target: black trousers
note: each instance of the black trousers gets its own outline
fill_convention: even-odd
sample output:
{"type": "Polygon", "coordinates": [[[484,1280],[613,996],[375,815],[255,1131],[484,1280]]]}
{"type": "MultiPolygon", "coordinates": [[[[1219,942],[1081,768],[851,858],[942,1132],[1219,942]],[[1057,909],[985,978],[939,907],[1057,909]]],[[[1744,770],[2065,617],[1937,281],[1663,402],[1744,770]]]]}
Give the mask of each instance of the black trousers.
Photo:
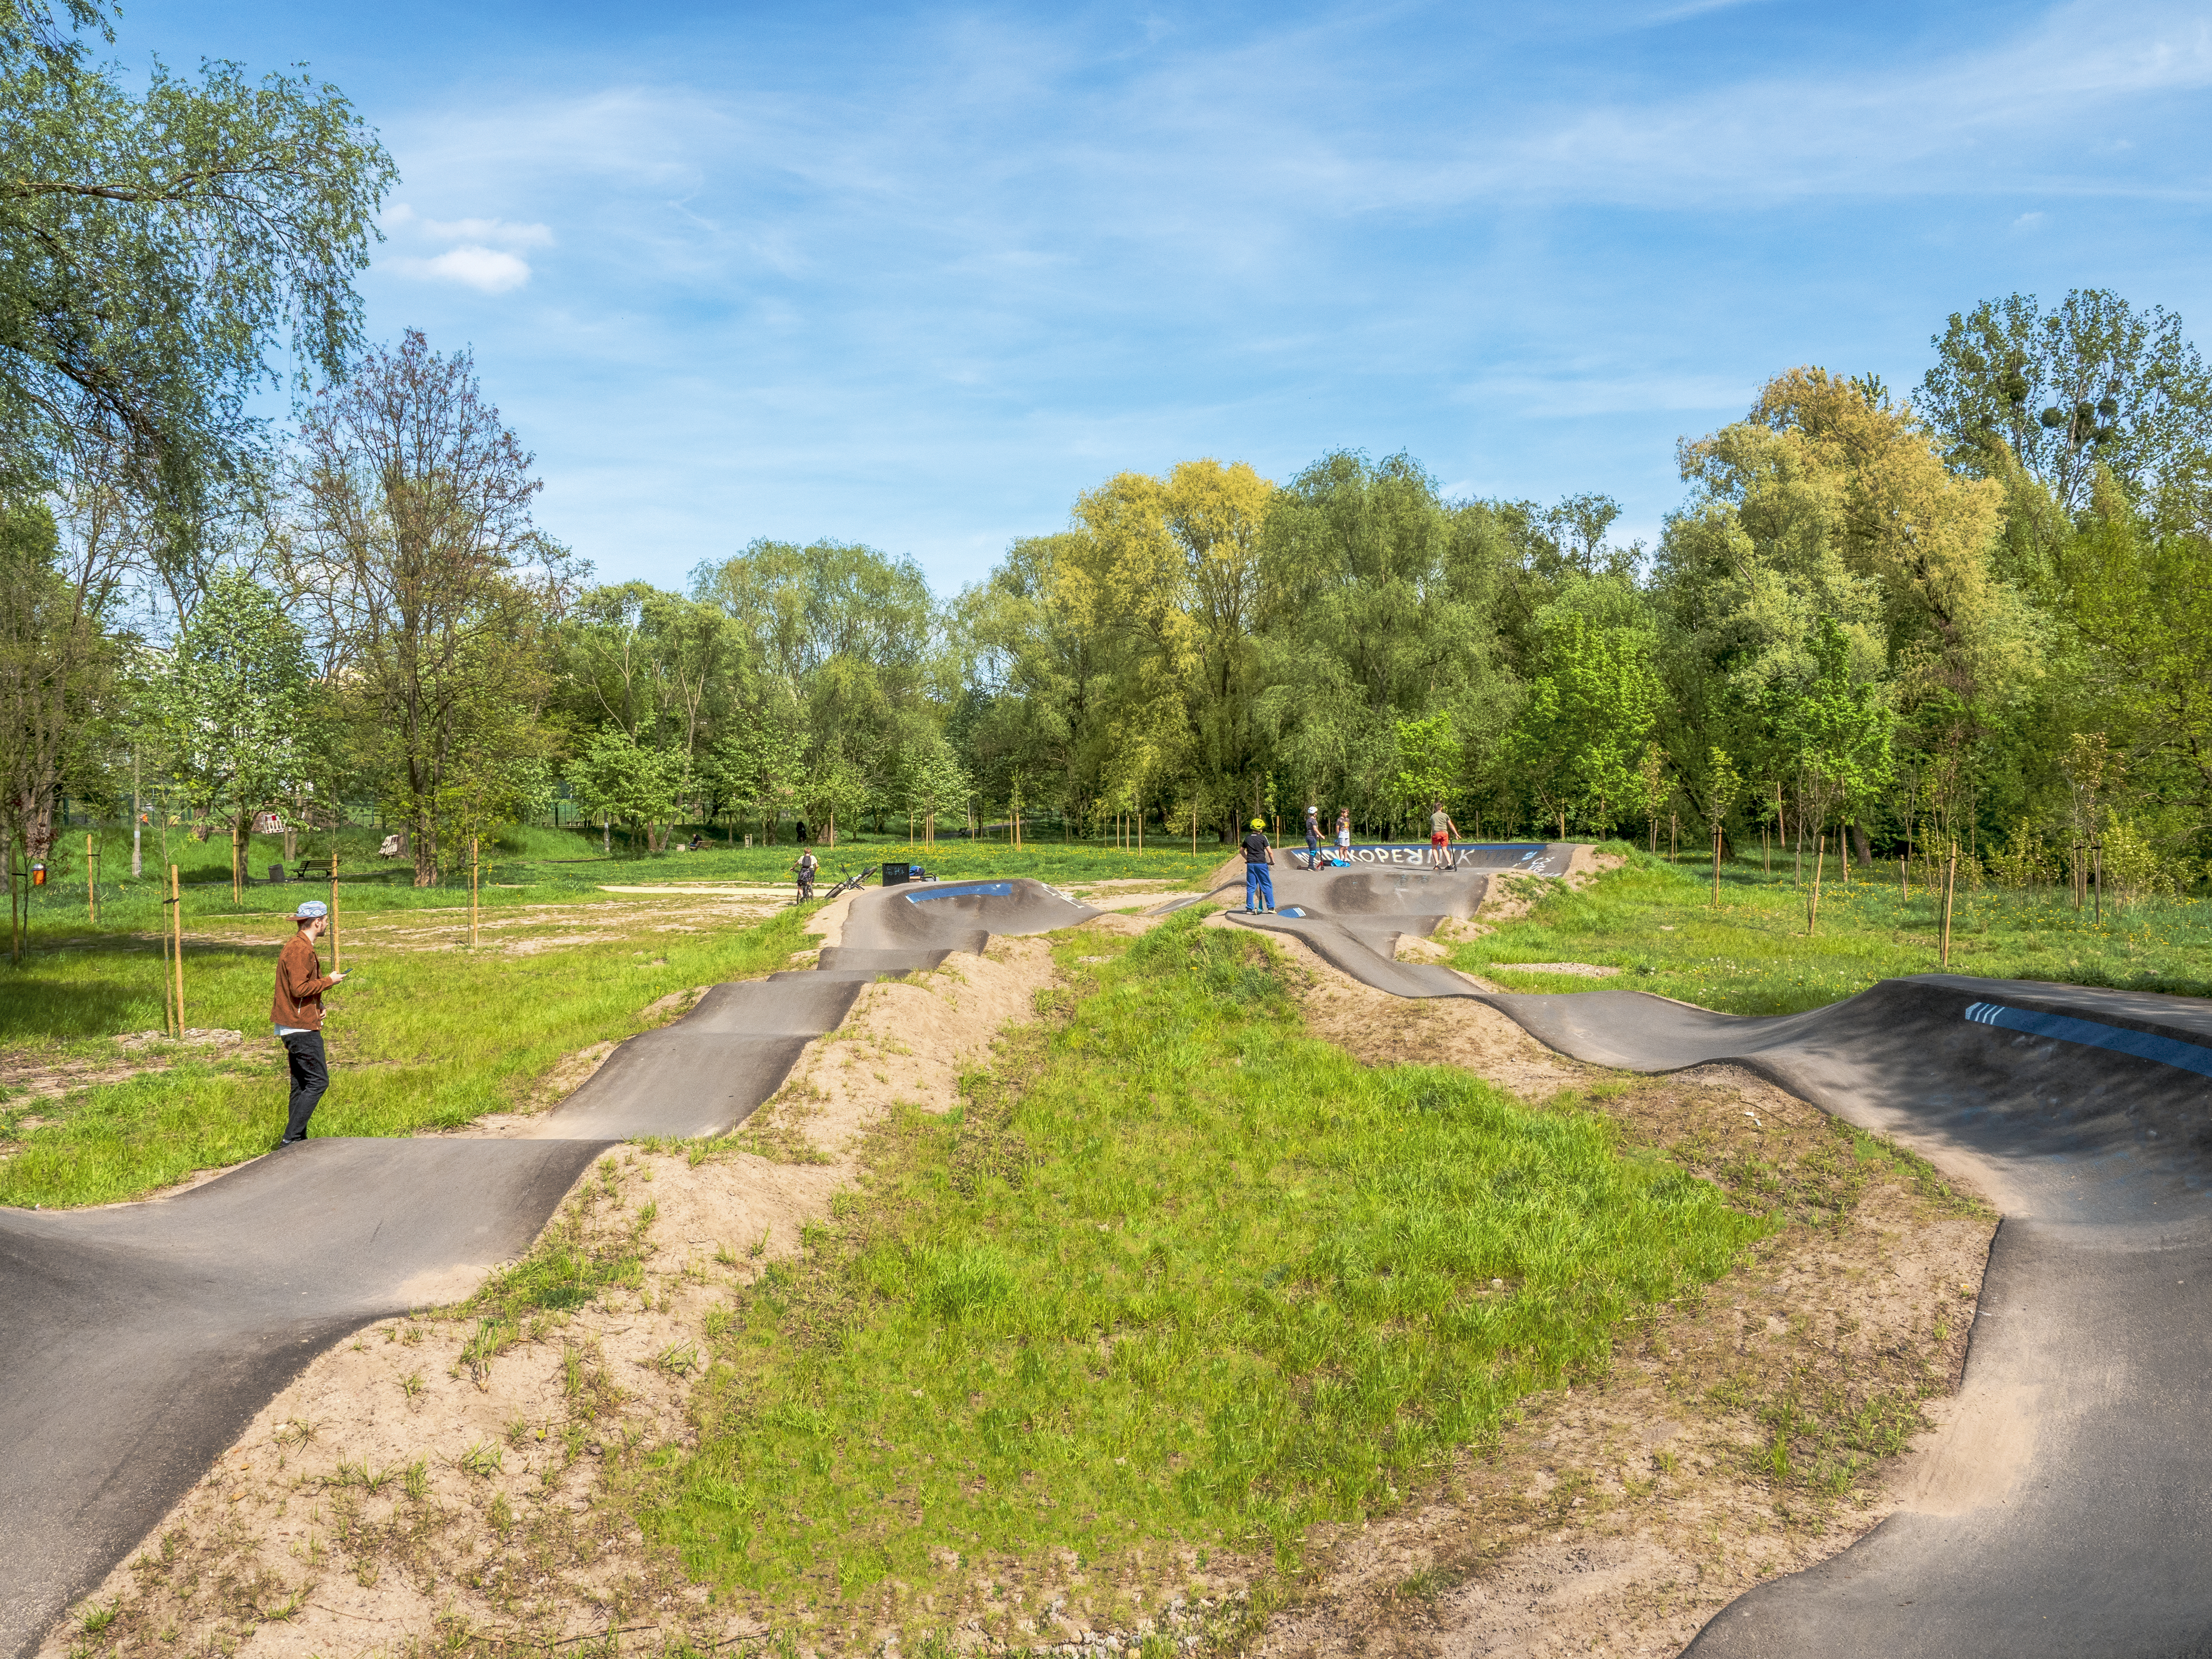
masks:
{"type": "Polygon", "coordinates": [[[288,1125],[282,1143],[288,1144],[305,1139],[311,1115],[328,1086],[329,1078],[323,1033],[319,1030],[292,1033],[281,1038],[289,1055],[291,1087],[288,1125]]]}

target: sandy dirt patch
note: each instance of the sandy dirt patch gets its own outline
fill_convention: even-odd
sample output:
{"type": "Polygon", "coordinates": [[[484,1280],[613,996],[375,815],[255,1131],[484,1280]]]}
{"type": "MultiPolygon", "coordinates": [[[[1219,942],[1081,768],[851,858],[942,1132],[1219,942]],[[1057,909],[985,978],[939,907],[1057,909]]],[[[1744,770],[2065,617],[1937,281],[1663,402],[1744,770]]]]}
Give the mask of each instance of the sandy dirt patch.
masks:
{"type": "Polygon", "coordinates": [[[1567,962],[1564,963],[1492,963],[1492,968],[1528,974],[1545,974],[1587,978],[1607,978],[1619,975],[1623,970],[1618,967],[1567,962]]]}
{"type": "Polygon", "coordinates": [[[0,1050],[0,1102],[58,1097],[83,1088],[123,1080],[144,1073],[163,1071],[181,1059],[226,1058],[276,1049],[273,1038],[254,1042],[237,1030],[188,1028],[179,1039],[156,1030],[125,1034],[98,1047],[112,1053],[54,1057],[50,1049],[30,1046],[0,1050]]]}
{"type": "MultiPolygon", "coordinates": [[[[93,1659],[128,1650],[269,1659],[463,1650],[518,1640],[535,1649],[617,1632],[621,1646],[740,1644],[764,1633],[715,1606],[626,1519],[651,1454],[694,1443],[684,1401],[728,1294],[799,1247],[800,1230],[854,1180],[857,1142],[896,1100],[943,1112],[1002,1028],[1030,1019],[1054,975],[1049,947],[1041,939],[1004,939],[933,970],[866,987],[844,1025],[809,1044],[785,1087],[736,1137],[665,1150],[622,1149],[582,1177],[542,1242],[565,1241],[574,1257],[610,1264],[614,1283],[582,1306],[501,1318],[495,1291],[481,1303],[381,1322],[313,1359],[118,1569],[46,1638],[41,1659],[93,1659]],[[96,1635],[83,1631],[84,1613],[112,1607],[96,1635]]],[[[573,1089],[605,1054],[587,1049],[558,1074],[573,1089]]],[[[812,919],[830,942],[842,934],[842,902],[812,919]]],[[[483,1132],[514,1132],[520,1114],[483,1132]]]]}
{"type": "MultiPolygon", "coordinates": [[[[692,933],[750,925],[789,903],[789,893],[766,890],[726,893],[685,889],[618,894],[590,903],[553,902],[480,908],[476,946],[471,947],[467,905],[341,915],[339,939],[348,957],[358,951],[423,951],[470,949],[517,956],[654,933],[692,933]]],[[[187,945],[279,945],[289,922],[283,916],[195,921],[186,932],[187,945]]]]}

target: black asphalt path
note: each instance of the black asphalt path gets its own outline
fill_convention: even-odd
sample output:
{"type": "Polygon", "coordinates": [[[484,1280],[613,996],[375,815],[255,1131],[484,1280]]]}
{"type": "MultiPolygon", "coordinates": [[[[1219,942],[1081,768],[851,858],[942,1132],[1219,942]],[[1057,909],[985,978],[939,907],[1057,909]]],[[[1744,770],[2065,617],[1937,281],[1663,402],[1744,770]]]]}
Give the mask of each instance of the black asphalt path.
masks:
{"type": "MultiPolygon", "coordinates": [[[[468,1295],[493,1266],[524,1253],[565,1194],[608,1145],[641,1135],[686,1138],[727,1133],[778,1088],[807,1040],[836,1027],[875,976],[936,965],[952,951],[980,951],[992,933],[1032,933],[1072,925],[1095,913],[1035,881],[934,883],[860,893],[849,909],[842,945],[823,951],[819,968],[713,988],[685,1018],[629,1040],[526,1139],[310,1138],[169,1199],[72,1212],[0,1208],[0,1654],[24,1659],[73,1601],[95,1586],[317,1352],[368,1322],[468,1295]]],[[[272,1130],[281,1117],[283,1080],[272,1075],[272,1130]]]]}
{"type": "Polygon", "coordinates": [[[1968,1363],[1953,1422],[1915,1476],[1902,1509],[1828,1562],[1751,1590],[1715,1617],[1687,1650],[1698,1659],[1996,1659],[1996,1656],[2212,1656],[2212,1002],[2155,994],[1939,975],[1887,981],[1843,1003],[1777,1019],[1730,1017],[1632,991],[1540,996],[1484,994],[1446,970],[1391,962],[1378,907],[1402,905],[1407,931],[1430,932],[1440,907],[1433,884],[1347,885],[1340,917],[1324,870],[1320,890],[1278,890],[1304,915],[1249,920],[1298,933],[1355,978],[1399,995],[1470,995],[1495,1006],[1551,1047],[1589,1062],[1656,1073],[1721,1060],[1740,1063],[1840,1117],[1907,1144],[1988,1194],[2002,1213],[1975,1314],[1968,1363]]]}

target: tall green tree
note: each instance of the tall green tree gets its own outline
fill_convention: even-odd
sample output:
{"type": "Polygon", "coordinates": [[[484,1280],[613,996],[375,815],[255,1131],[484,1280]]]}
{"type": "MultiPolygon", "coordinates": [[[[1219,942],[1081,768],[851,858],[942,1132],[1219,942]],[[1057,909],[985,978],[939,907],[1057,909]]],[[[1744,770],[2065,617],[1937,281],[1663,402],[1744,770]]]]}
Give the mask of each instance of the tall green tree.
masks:
{"type": "Polygon", "coordinates": [[[1931,339],[1937,358],[1923,379],[1918,403],[1959,465],[1984,477],[2002,477],[2008,459],[2045,486],[2064,516],[2087,507],[2094,473],[2103,467],[2139,500],[2198,473],[2212,458],[2212,380],[2178,316],[2160,305],[2140,310],[2110,289],[2073,289],[2046,312],[2033,295],[2016,293],[1952,315],[1944,331],[1931,339]]]}
{"type": "MultiPolygon", "coordinates": [[[[2087,647],[2085,672],[2091,715],[2128,754],[2128,768],[2160,835],[2203,855],[2212,854],[2212,535],[2203,523],[2175,511],[2160,518],[2138,512],[2113,481],[2105,481],[2078,534],[2069,539],[2059,557],[2063,617],[2087,647]]],[[[2101,775],[2106,769],[2075,766],[2069,772],[2101,775]]],[[[2084,817],[2094,826],[2096,788],[2084,817]]]]}
{"type": "Polygon", "coordinates": [[[565,553],[534,525],[532,459],[482,394],[469,352],[440,356],[418,331],[409,331],[396,351],[371,350],[342,386],[325,390],[306,410],[294,482],[295,531],[284,571],[328,647],[333,691],[347,698],[362,765],[410,835],[417,886],[436,881],[455,802],[482,799],[522,756],[544,757],[550,745],[540,718],[549,690],[547,635],[574,599],[576,571],[565,553]]]}
{"type": "Polygon", "coordinates": [[[1562,835],[1570,813],[1607,830],[1622,809],[1637,800],[1637,761],[1660,710],[1662,688],[1650,662],[1651,639],[1639,629],[1601,623],[1583,611],[1562,609],[1547,623],[1544,649],[1511,739],[1512,750],[1537,808],[1559,822],[1562,835]]]}
{"type": "Polygon", "coordinates": [[[280,341],[302,370],[340,376],[359,338],[360,308],[351,280],[367,264],[379,204],[397,176],[389,157],[339,91],[301,75],[251,79],[238,64],[213,61],[189,77],[155,63],[142,75],[91,59],[83,34],[105,31],[101,9],[72,0],[58,11],[35,0],[0,0],[0,121],[9,157],[0,197],[0,489],[50,488],[94,456],[108,456],[137,491],[163,511],[167,556],[185,559],[221,495],[255,474],[266,445],[250,398],[280,379],[269,357],[280,341]]]}
{"type": "Polygon", "coordinates": [[[1279,491],[1269,517],[1266,544],[1265,691],[1260,703],[1277,763],[1300,797],[1349,805],[1362,820],[1395,814],[1403,806],[1392,757],[1398,724],[1447,715],[1455,746],[1450,791],[1495,745],[1511,714],[1518,686],[1498,662],[1498,589],[1514,558],[1486,509],[1452,509],[1425,469],[1403,454],[1376,462],[1341,451],[1322,458],[1279,491]]]}
{"type": "Polygon", "coordinates": [[[621,823],[642,835],[648,851],[659,851],[661,830],[675,815],[684,778],[681,755],[673,750],[641,744],[619,726],[607,726],[592,734],[580,753],[570,758],[566,769],[574,796],[586,813],[606,824],[621,823]]]}
{"type": "MultiPolygon", "coordinates": [[[[114,709],[120,646],[107,627],[115,586],[99,550],[80,550],[74,563],[64,553],[53,513],[44,501],[0,498],[0,860],[11,873],[51,854],[58,816],[65,793],[84,794],[100,787],[102,759],[99,739],[114,709]]],[[[11,925],[10,950],[19,949],[20,929],[11,925]]]]}
{"type": "Polygon", "coordinates": [[[918,566],[863,546],[826,540],[803,546],[759,539],[723,563],[701,565],[692,574],[691,598],[727,617],[742,645],[756,703],[781,698],[799,713],[806,778],[836,780],[842,813],[895,797],[907,744],[939,731],[952,686],[939,610],[918,566]],[[856,780],[859,795],[848,799],[843,782],[856,780]]]}
{"type": "Polygon", "coordinates": [[[234,890],[245,882],[247,840],[255,814],[281,805],[304,773],[308,726],[314,717],[304,635],[274,593],[242,572],[232,570],[216,578],[176,640],[162,698],[167,750],[189,805],[228,829],[234,890]]]}

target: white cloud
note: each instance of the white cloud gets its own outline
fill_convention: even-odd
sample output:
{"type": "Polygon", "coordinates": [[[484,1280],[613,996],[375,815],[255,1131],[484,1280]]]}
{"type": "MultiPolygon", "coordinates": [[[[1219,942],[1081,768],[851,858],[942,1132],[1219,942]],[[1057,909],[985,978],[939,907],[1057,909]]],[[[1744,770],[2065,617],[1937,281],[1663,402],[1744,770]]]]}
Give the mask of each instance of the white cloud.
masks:
{"type": "Polygon", "coordinates": [[[396,204],[383,215],[385,228],[410,239],[459,244],[432,257],[404,256],[386,261],[386,268],[399,275],[420,280],[453,282],[487,294],[502,294],[524,285],[532,275],[532,266],[514,250],[552,246],[555,239],[549,227],[542,223],[517,223],[490,217],[444,221],[421,217],[410,204],[396,204]]]}
{"type": "Polygon", "coordinates": [[[532,269],[525,260],[508,252],[477,246],[465,246],[428,258],[403,258],[389,261],[387,268],[398,275],[419,279],[453,282],[488,294],[502,294],[520,287],[529,280],[532,269]]]}
{"type": "Polygon", "coordinates": [[[2045,213],[2039,210],[2021,214],[2012,222],[2010,228],[2015,232],[2025,233],[2034,231],[2043,225],[2047,216],[2045,213]]]}
{"type": "Polygon", "coordinates": [[[1683,3],[1677,4],[1652,15],[1649,21],[1655,25],[1682,21],[1716,11],[1734,9],[1747,3],[1757,3],[1759,0],[1683,0],[1683,3]]]}
{"type": "Polygon", "coordinates": [[[542,223],[516,223],[493,218],[469,218],[445,221],[420,217],[408,204],[397,204],[384,214],[385,228],[422,235],[434,240],[512,248],[553,246],[555,239],[549,227],[542,223]]]}

